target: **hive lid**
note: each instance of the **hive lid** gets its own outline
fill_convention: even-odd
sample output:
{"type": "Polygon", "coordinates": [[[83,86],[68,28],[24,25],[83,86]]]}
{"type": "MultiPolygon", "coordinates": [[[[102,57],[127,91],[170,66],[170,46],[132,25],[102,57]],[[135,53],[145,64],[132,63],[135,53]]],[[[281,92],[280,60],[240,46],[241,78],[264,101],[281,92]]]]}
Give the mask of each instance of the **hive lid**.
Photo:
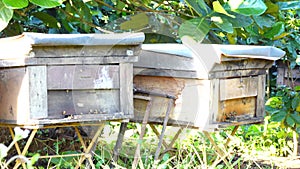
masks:
{"type": "Polygon", "coordinates": [[[77,46],[82,46],[86,45],[91,46],[103,46],[126,45],[137,45],[143,42],[145,37],[143,33],[127,33],[105,34],[52,34],[34,33],[26,32],[17,36],[6,38],[0,38],[0,52],[1,56],[0,59],[10,59],[22,57],[30,55],[30,51],[32,51],[33,46],[77,46]]]}
{"type": "MultiPolygon", "coordinates": [[[[174,55],[183,57],[187,59],[190,58],[189,64],[191,68],[187,69],[197,71],[198,77],[201,78],[207,78],[209,73],[213,70],[215,64],[219,64],[223,61],[231,61],[239,59],[250,58],[266,60],[274,61],[279,59],[286,54],[285,52],[275,47],[269,46],[262,46],[240,45],[231,45],[209,44],[201,44],[188,37],[183,37],[183,44],[142,44],[142,51],[148,51],[162,53],[169,55],[174,55]]],[[[175,69],[176,65],[177,64],[173,64],[175,69]]]]}

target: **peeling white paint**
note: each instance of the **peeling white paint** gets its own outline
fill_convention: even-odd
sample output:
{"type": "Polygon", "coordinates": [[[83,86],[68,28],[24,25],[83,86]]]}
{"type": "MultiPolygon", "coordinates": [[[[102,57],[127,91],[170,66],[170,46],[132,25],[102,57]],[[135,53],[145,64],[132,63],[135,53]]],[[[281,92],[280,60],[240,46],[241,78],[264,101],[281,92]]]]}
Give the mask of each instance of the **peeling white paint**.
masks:
{"type": "Polygon", "coordinates": [[[98,71],[98,78],[94,80],[94,87],[97,88],[112,88],[113,84],[113,80],[109,75],[109,71],[107,69],[110,67],[102,67],[101,70],[98,71]]]}

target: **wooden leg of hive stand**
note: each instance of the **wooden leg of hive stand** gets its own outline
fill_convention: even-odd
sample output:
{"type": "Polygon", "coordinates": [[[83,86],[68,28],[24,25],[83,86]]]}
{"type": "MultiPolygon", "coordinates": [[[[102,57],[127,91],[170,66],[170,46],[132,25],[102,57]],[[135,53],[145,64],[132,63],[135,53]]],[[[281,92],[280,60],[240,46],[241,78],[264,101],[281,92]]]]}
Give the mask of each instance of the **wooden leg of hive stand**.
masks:
{"type": "Polygon", "coordinates": [[[123,141],[125,132],[127,130],[127,126],[128,122],[122,122],[120,128],[118,135],[118,136],[113,152],[113,161],[117,163],[119,156],[123,141]]]}
{"type": "Polygon", "coordinates": [[[104,123],[99,126],[97,131],[94,135],[91,142],[87,148],[80,133],[77,127],[75,127],[75,132],[76,132],[81,143],[84,149],[84,151],[85,155],[80,158],[78,163],[76,167],[74,168],[76,169],[80,168],[81,165],[86,158],[89,162],[92,168],[93,169],[95,169],[95,165],[93,163],[92,157],[91,150],[95,145],[96,144],[97,144],[98,137],[100,136],[105,125],[104,123]]]}
{"type": "Polygon", "coordinates": [[[203,131],[204,134],[209,140],[212,144],[216,150],[217,153],[227,166],[231,166],[230,165],[227,159],[227,155],[228,154],[224,153],[224,151],[219,148],[219,147],[214,141],[211,137],[209,133],[207,131],[203,131]]]}
{"type": "MultiPolygon", "coordinates": [[[[149,124],[153,132],[154,132],[158,139],[160,138],[160,134],[158,130],[157,129],[154,124],[149,124]]],[[[163,139],[162,143],[165,148],[169,147],[168,146],[167,142],[164,140],[163,139]]]]}
{"type": "MultiPolygon", "coordinates": [[[[162,143],[165,148],[164,153],[170,150],[170,148],[171,150],[175,142],[176,141],[183,130],[183,127],[179,127],[181,128],[176,132],[175,136],[174,136],[169,144],[164,140],[163,139],[162,143]]],[[[160,135],[160,134],[156,128],[153,124],[150,124],[150,126],[152,130],[156,135],[159,139],[160,135]]]]}
{"type": "MultiPolygon", "coordinates": [[[[15,142],[15,146],[19,155],[25,156],[28,150],[28,149],[31,144],[38,129],[33,129],[31,132],[31,133],[22,151],[22,153],[19,146],[17,142],[15,142]]],[[[14,168],[14,169],[18,167],[20,164],[21,163],[23,168],[26,169],[26,165],[25,163],[20,161],[21,160],[17,160],[15,165],[14,168]]],[[[12,130],[11,126],[10,129],[9,127],[10,133],[13,139],[14,139],[15,136],[13,131],[12,130]]]]}
{"type": "Polygon", "coordinates": [[[140,159],[140,149],[143,139],[146,129],[146,125],[147,125],[150,113],[150,111],[152,106],[152,102],[153,101],[149,100],[147,105],[145,114],[143,120],[140,134],[138,142],[135,153],[134,158],[134,160],[132,164],[132,169],[136,169],[138,162],[140,159]]]}
{"type": "MultiPolygon", "coordinates": [[[[230,141],[230,136],[233,136],[236,132],[239,127],[240,126],[235,126],[230,135],[227,139],[226,142],[224,146],[226,148],[230,142],[231,140],[230,141]]],[[[212,165],[212,169],[213,168],[219,164],[222,160],[221,158],[217,158],[212,165]]]]}
{"type": "Polygon", "coordinates": [[[169,115],[171,111],[171,109],[173,105],[174,100],[173,99],[169,99],[167,110],[166,114],[164,119],[163,126],[159,139],[158,147],[157,147],[154,158],[155,164],[157,163],[160,153],[160,150],[162,145],[165,132],[169,118],[169,115]]]}

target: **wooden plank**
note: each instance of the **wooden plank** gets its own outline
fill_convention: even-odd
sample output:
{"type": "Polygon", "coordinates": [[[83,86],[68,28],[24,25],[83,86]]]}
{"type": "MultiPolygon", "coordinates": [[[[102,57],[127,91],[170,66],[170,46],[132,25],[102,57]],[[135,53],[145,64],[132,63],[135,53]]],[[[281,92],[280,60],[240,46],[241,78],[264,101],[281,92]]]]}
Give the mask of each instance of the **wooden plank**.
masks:
{"type": "Polygon", "coordinates": [[[133,92],[133,67],[132,63],[120,63],[120,111],[127,115],[133,115],[133,92]]]}
{"type": "Polygon", "coordinates": [[[179,78],[203,78],[203,76],[200,76],[196,71],[192,71],[174,70],[166,70],[158,69],[142,68],[134,67],[134,75],[140,75],[157,76],[163,76],[179,78]]]}
{"type": "Polygon", "coordinates": [[[29,83],[28,74],[26,74],[26,68],[24,67],[17,67],[19,68],[4,69],[0,69],[0,119],[3,120],[12,122],[17,123],[21,123],[27,121],[29,116],[29,83]]]}
{"type": "Polygon", "coordinates": [[[111,114],[113,117],[113,113],[120,112],[119,106],[120,106],[119,90],[78,90],[68,91],[58,90],[56,91],[51,89],[48,93],[48,114],[49,114],[48,118],[63,118],[66,116],[77,114],[77,115],[86,114],[111,114]]]}
{"type": "Polygon", "coordinates": [[[244,77],[228,79],[221,79],[220,82],[220,99],[221,101],[225,100],[238,98],[255,96],[257,95],[258,77],[256,76],[254,77],[244,77]]]}
{"type": "Polygon", "coordinates": [[[219,64],[215,64],[215,65],[212,70],[213,72],[216,71],[227,71],[238,70],[255,69],[267,69],[271,67],[274,62],[274,61],[265,60],[257,59],[243,59],[245,60],[229,61],[222,62],[219,64]]]}
{"type": "Polygon", "coordinates": [[[211,92],[209,98],[210,98],[209,107],[209,124],[212,124],[218,120],[216,119],[220,119],[220,112],[219,114],[220,108],[220,99],[219,101],[220,95],[220,79],[212,79],[210,82],[210,90],[211,92]]]}
{"type": "Polygon", "coordinates": [[[134,62],[138,61],[138,56],[125,57],[119,56],[109,56],[107,57],[65,57],[41,58],[30,57],[26,58],[7,60],[0,60],[0,68],[3,67],[10,67],[23,66],[27,65],[27,66],[48,65],[64,65],[85,64],[110,64],[121,63],[134,62]]]}
{"type": "Polygon", "coordinates": [[[256,100],[256,117],[264,117],[265,113],[265,97],[266,81],[266,75],[259,75],[258,78],[258,84],[257,88],[258,94],[256,100]]]}
{"type": "Polygon", "coordinates": [[[64,89],[62,90],[69,89],[119,89],[119,65],[66,65],[64,66],[48,66],[47,70],[48,86],[48,90],[60,89],[64,89]]]}
{"type": "Polygon", "coordinates": [[[52,58],[61,57],[71,57],[92,56],[102,57],[113,56],[120,56],[124,57],[129,56],[133,56],[133,55],[137,56],[141,47],[137,45],[96,45],[90,46],[86,45],[66,46],[57,46],[53,45],[55,46],[33,46],[33,50],[35,54],[35,57],[54,57],[52,58]]]}
{"type": "Polygon", "coordinates": [[[256,97],[246,97],[248,98],[243,98],[227,100],[223,101],[220,102],[220,107],[218,117],[216,120],[217,122],[232,121],[239,121],[239,119],[240,119],[244,120],[255,116],[256,106],[256,97]]]}
{"type": "Polygon", "coordinates": [[[29,91],[30,95],[29,99],[30,105],[29,107],[30,111],[30,118],[33,119],[46,118],[48,115],[48,110],[47,105],[48,107],[47,98],[47,73],[46,66],[30,66],[26,68],[29,75],[29,91]]]}
{"type": "Polygon", "coordinates": [[[249,70],[243,70],[227,71],[215,72],[211,72],[209,75],[209,79],[220,78],[227,78],[238,77],[249,76],[262,75],[267,74],[267,70],[265,69],[251,69],[249,70]]]}
{"type": "Polygon", "coordinates": [[[145,90],[159,93],[164,94],[172,95],[176,96],[180,94],[184,87],[185,83],[184,79],[169,77],[149,76],[143,76],[137,75],[136,77],[135,75],[133,82],[135,86],[135,87],[140,88],[145,90]]]}
{"type": "Polygon", "coordinates": [[[300,68],[299,67],[295,67],[297,68],[291,70],[291,72],[288,71],[288,68],[284,68],[286,69],[284,76],[285,78],[289,78],[298,79],[300,78],[300,68]]]}
{"type": "Polygon", "coordinates": [[[280,69],[278,66],[277,71],[277,81],[276,82],[277,86],[280,85],[284,85],[284,81],[285,77],[284,78],[285,71],[284,73],[285,69],[280,67],[280,69]]]}

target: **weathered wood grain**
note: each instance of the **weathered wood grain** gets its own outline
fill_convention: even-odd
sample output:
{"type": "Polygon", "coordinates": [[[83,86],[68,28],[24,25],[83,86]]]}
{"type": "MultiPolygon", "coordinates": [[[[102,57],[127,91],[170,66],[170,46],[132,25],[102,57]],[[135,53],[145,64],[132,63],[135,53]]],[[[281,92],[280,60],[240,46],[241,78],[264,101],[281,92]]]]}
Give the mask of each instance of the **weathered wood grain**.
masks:
{"type": "Polygon", "coordinates": [[[120,87],[119,80],[120,82],[119,71],[119,65],[66,65],[64,66],[48,66],[47,68],[48,90],[60,89],[64,90],[69,89],[69,90],[76,89],[117,89],[120,87]]]}
{"type": "Polygon", "coordinates": [[[119,90],[72,90],[68,91],[60,90],[52,90],[48,92],[48,118],[64,118],[65,116],[69,116],[77,114],[77,115],[92,114],[108,114],[113,115],[113,113],[120,112],[119,90]]]}
{"type": "Polygon", "coordinates": [[[132,64],[128,63],[120,63],[120,111],[127,115],[133,115],[133,108],[134,110],[133,103],[133,68],[132,64]]]}
{"type": "Polygon", "coordinates": [[[114,56],[120,56],[124,57],[129,56],[137,56],[141,47],[137,45],[129,46],[131,45],[109,45],[111,46],[105,45],[101,46],[97,45],[98,46],[79,45],[73,46],[69,45],[71,46],[33,46],[33,50],[35,55],[35,57],[54,57],[52,58],[61,57],[80,57],[95,56],[99,57],[114,56]]]}
{"type": "Polygon", "coordinates": [[[26,68],[24,67],[19,67],[21,68],[1,69],[0,70],[0,92],[1,90],[0,97],[0,119],[7,120],[13,120],[17,122],[21,121],[25,122],[28,118],[29,102],[29,91],[28,74],[26,74],[26,68]]]}
{"type": "Polygon", "coordinates": [[[47,87],[47,71],[46,66],[30,66],[26,68],[29,75],[29,91],[30,97],[29,95],[29,100],[30,106],[29,104],[30,119],[34,119],[45,118],[48,116],[47,87]]]}
{"type": "Polygon", "coordinates": [[[9,60],[0,60],[0,68],[2,67],[6,67],[27,66],[51,65],[69,65],[80,64],[84,64],[88,65],[97,63],[102,64],[114,64],[131,62],[135,62],[138,60],[138,56],[126,57],[115,57],[109,56],[107,57],[72,57],[66,58],[68,57],[46,58],[37,58],[31,57],[25,58],[21,58],[9,60]]]}
{"type": "Polygon", "coordinates": [[[257,90],[258,82],[258,78],[257,76],[255,77],[244,77],[228,79],[221,79],[220,82],[220,99],[221,101],[238,98],[249,97],[253,96],[257,96],[258,92],[257,90]]]}
{"type": "Polygon", "coordinates": [[[259,75],[258,78],[257,92],[258,94],[256,100],[256,115],[254,116],[259,117],[264,117],[265,115],[265,93],[266,87],[265,89],[266,85],[266,75],[259,75]]]}

